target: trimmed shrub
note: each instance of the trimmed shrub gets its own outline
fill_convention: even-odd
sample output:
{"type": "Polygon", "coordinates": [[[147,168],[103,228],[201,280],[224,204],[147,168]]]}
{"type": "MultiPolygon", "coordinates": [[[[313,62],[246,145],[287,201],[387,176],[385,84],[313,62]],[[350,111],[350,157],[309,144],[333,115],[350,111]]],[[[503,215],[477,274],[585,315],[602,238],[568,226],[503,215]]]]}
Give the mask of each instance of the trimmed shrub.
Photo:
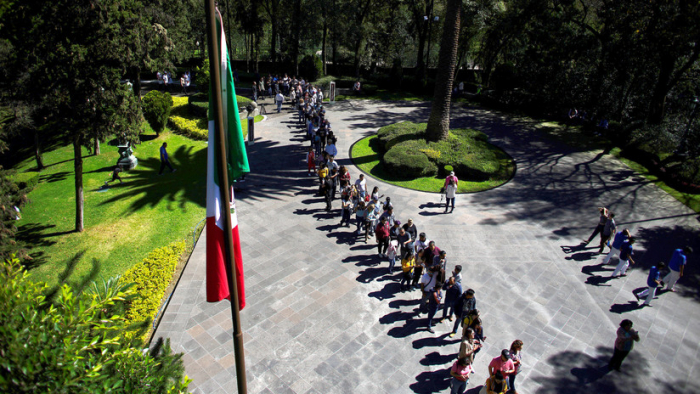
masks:
{"type": "MultiPolygon", "coordinates": [[[[185,241],[179,241],[153,251],[142,261],[130,268],[121,278],[122,284],[134,283],[135,290],[139,296],[129,303],[125,316],[127,323],[139,323],[153,319],[159,307],[172,278],[176,267],[186,247],[185,241]]],[[[142,339],[146,339],[150,332],[144,332],[142,339]]]]}
{"type": "Polygon", "coordinates": [[[37,185],[41,175],[37,172],[23,172],[15,174],[12,178],[17,185],[18,187],[23,193],[28,193],[34,189],[37,185]]]}
{"type": "MultiPolygon", "coordinates": [[[[208,99],[208,95],[200,93],[188,97],[188,107],[191,113],[196,116],[202,117],[208,119],[208,108],[209,104],[208,99]]],[[[247,105],[253,101],[245,96],[236,95],[237,102],[238,106],[240,112],[244,111],[247,105]]]]}
{"type": "Polygon", "coordinates": [[[447,176],[446,166],[452,167],[458,177],[471,181],[483,181],[491,179],[502,179],[508,177],[510,173],[507,166],[503,165],[504,160],[510,160],[509,156],[498,148],[488,143],[488,137],[482,132],[471,129],[459,129],[451,130],[447,140],[435,142],[427,142],[424,138],[427,124],[416,124],[409,122],[402,122],[381,128],[378,132],[378,144],[384,146],[387,151],[384,155],[384,163],[392,174],[405,178],[431,176],[447,176]]]}
{"type": "Polygon", "coordinates": [[[422,151],[426,146],[425,140],[412,140],[404,142],[399,145],[395,146],[384,155],[384,163],[388,171],[395,176],[402,178],[411,178],[437,175],[438,170],[436,165],[428,159],[428,156],[422,151]]]}
{"type": "Polygon", "coordinates": [[[380,148],[386,152],[392,148],[395,145],[401,142],[413,139],[424,139],[424,133],[427,126],[427,123],[418,124],[406,121],[397,123],[382,127],[378,130],[377,134],[380,148]]]}
{"type": "Polygon", "coordinates": [[[315,81],[319,78],[323,76],[323,65],[322,61],[318,56],[312,55],[308,55],[303,58],[299,64],[299,69],[300,75],[310,81],[315,81]]]}
{"type": "Polygon", "coordinates": [[[143,110],[143,115],[157,135],[164,130],[166,124],[170,114],[171,108],[173,104],[173,100],[170,94],[166,92],[165,93],[154,90],[144,96],[142,100],[143,110]]]}

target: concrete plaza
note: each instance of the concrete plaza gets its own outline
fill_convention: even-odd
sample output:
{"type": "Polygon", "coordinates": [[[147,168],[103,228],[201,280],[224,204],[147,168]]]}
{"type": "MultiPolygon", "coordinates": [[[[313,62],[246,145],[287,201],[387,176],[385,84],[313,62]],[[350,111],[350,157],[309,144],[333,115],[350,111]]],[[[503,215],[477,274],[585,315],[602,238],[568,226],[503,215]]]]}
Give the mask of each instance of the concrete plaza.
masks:
{"type": "MultiPolygon", "coordinates": [[[[483,131],[517,161],[517,173],[510,182],[494,190],[457,197],[457,206],[453,214],[443,214],[438,195],[395,187],[368,176],[368,188],[379,186],[381,193],[391,197],[398,220],[413,219],[419,229],[448,253],[448,268],[462,264],[465,288],[475,288],[487,340],[476,358],[468,390],[474,394],[487,378],[487,364],[516,338],[524,341],[523,368],[516,381],[519,393],[690,393],[700,391],[692,376],[699,376],[700,318],[698,215],[614,158],[600,151],[580,152],[545,138],[536,131],[536,122],[467,106],[452,108],[452,127],[470,127],[483,131]],[[598,206],[610,206],[620,228],[629,228],[637,239],[635,264],[624,278],[609,280],[614,265],[603,266],[594,241],[588,248],[580,245],[598,223],[598,206]],[[688,244],[695,249],[677,293],[663,293],[648,308],[638,309],[632,291],[644,287],[649,267],[670,258],[673,250],[688,244]],[[627,317],[642,336],[619,372],[606,372],[618,323],[627,317]]],[[[323,199],[316,197],[317,179],[306,175],[305,153],[308,144],[290,111],[256,124],[256,143],[248,149],[252,173],[236,195],[245,271],[247,306],[241,313],[249,393],[432,393],[449,391],[449,369],[456,357],[460,339],[447,337],[452,325],[440,323],[433,334],[426,332],[426,316],[416,314],[419,292],[399,292],[400,274],[387,275],[387,262],[378,257],[375,242],[363,243],[350,228],[339,227],[338,201],[332,214],[325,213],[323,199]]],[[[154,336],[169,338],[174,351],[183,353],[193,393],[236,393],[231,317],[228,302],[205,303],[205,237],[203,232],[154,336]]],[[[431,108],[427,103],[350,101],[327,106],[327,115],[338,138],[339,163],[349,167],[354,182],[360,172],[348,158],[352,142],[374,133],[381,126],[403,120],[426,122],[431,108]]]]}

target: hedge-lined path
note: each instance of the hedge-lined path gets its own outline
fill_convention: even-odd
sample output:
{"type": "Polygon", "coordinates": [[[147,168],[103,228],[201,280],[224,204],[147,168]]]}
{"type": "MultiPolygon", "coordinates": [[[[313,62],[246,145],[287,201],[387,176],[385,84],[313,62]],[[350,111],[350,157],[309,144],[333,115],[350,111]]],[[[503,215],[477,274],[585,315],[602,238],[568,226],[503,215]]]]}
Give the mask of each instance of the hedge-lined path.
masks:
{"type": "MultiPolygon", "coordinates": [[[[456,212],[445,216],[436,204],[440,195],[402,189],[368,178],[368,187],[379,185],[382,193],[391,196],[399,220],[415,219],[417,227],[448,252],[448,266],[464,265],[464,285],[475,289],[488,340],[475,362],[476,372],[468,387],[474,390],[485,382],[488,362],[517,337],[525,342],[522,374],[518,377],[519,393],[686,393],[700,390],[690,377],[698,375],[699,319],[698,254],[691,256],[681,292],[664,294],[647,309],[631,310],[632,290],[644,286],[649,265],[669,258],[673,249],[689,242],[699,254],[697,215],[616,160],[600,152],[577,152],[532,133],[532,122],[484,110],[464,107],[453,109],[453,127],[473,127],[485,132],[517,161],[515,178],[501,188],[470,195],[458,195],[456,212]],[[598,220],[596,206],[611,206],[621,227],[629,227],[638,238],[636,261],[626,278],[605,281],[613,267],[602,267],[594,248],[578,249],[581,239],[588,236],[598,220]],[[642,338],[623,366],[623,373],[603,373],[620,320],[632,319],[642,338]]],[[[375,243],[356,243],[352,228],[338,228],[339,216],[325,214],[322,199],[314,196],[318,181],[305,174],[303,133],[288,114],[258,125],[256,144],[248,150],[253,172],[236,195],[245,268],[248,306],[242,311],[249,393],[417,393],[447,392],[449,383],[447,369],[455,358],[459,342],[445,340],[451,326],[439,324],[434,335],[425,331],[425,315],[414,317],[419,292],[397,293],[399,275],[386,277],[387,262],[377,259],[375,243]]],[[[197,393],[227,393],[236,392],[229,303],[205,303],[205,242],[202,234],[155,335],[171,338],[174,351],[183,351],[187,374],[194,380],[191,389],[197,393]]],[[[328,106],[327,115],[337,136],[340,164],[351,165],[348,154],[351,143],[376,131],[378,127],[401,120],[426,121],[430,110],[428,104],[350,101],[328,106]]],[[[349,167],[354,181],[359,171],[353,166],[349,167]]]]}

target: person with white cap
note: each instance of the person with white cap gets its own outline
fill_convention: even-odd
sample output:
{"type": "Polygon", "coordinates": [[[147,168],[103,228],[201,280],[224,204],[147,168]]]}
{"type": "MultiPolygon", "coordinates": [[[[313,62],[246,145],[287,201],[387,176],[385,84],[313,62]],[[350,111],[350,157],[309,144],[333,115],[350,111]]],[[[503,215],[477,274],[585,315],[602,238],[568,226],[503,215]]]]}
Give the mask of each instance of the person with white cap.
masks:
{"type": "Polygon", "coordinates": [[[451,179],[452,180],[454,181],[455,188],[456,187],[458,186],[458,179],[454,171],[452,171],[449,173],[451,174],[446,177],[445,182],[443,187],[446,188],[449,184],[451,179]]]}

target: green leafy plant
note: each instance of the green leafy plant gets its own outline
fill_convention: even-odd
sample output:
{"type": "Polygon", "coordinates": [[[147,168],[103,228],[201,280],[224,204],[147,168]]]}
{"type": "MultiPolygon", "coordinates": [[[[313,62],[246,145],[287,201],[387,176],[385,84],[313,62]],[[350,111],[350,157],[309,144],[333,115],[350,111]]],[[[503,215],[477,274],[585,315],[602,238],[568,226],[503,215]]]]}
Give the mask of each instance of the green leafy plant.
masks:
{"type": "Polygon", "coordinates": [[[181,354],[173,354],[168,342],[158,342],[148,354],[135,347],[121,335],[128,330],[123,316],[114,312],[116,306],[124,303],[134,292],[132,288],[120,287],[97,294],[90,291],[80,293],[64,283],[52,293],[44,282],[34,282],[16,259],[9,259],[0,266],[0,301],[3,305],[0,311],[0,392],[15,393],[88,393],[102,392],[123,393],[185,393],[190,380],[185,377],[181,354]]]}
{"type": "Polygon", "coordinates": [[[143,115],[158,136],[164,129],[170,114],[171,109],[173,105],[173,100],[170,94],[166,92],[161,92],[153,90],[144,96],[142,100],[143,108],[143,115]]]}

